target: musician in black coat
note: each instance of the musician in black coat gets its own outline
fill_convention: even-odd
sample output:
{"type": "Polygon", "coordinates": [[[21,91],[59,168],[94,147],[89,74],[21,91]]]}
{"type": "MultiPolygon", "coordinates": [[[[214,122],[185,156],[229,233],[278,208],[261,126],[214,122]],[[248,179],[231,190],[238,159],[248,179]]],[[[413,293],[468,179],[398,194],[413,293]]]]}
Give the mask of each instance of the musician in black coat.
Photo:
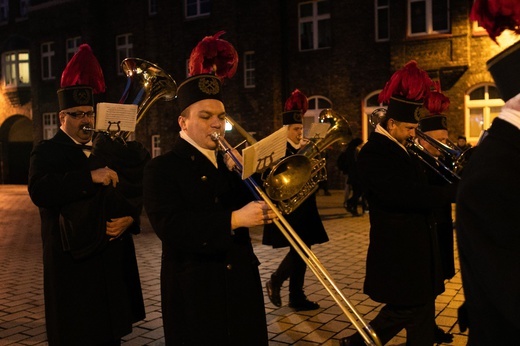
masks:
{"type": "MultiPolygon", "coordinates": [[[[297,311],[319,309],[319,304],[308,300],[303,289],[307,265],[292,246],[288,253],[266,283],[266,289],[271,302],[278,307],[282,305],[280,293],[283,282],[289,279],[289,306],[297,311]]],[[[298,208],[286,216],[286,219],[298,235],[309,248],[315,244],[323,243],[328,241],[328,237],[318,212],[315,194],[311,194],[298,208]]],[[[288,127],[286,157],[297,153],[300,149],[303,129],[302,118],[304,111],[292,108],[283,113],[283,125],[288,127]]],[[[264,226],[263,243],[277,248],[290,246],[288,241],[274,224],[264,226]]],[[[306,97],[296,90],[291,97],[306,97]]]]}
{"type": "MultiPolygon", "coordinates": [[[[83,130],[84,126],[92,128],[94,118],[92,88],[84,85],[78,86],[65,86],[58,91],[61,127],[54,138],[37,143],[31,154],[28,189],[31,199],[40,209],[43,250],[45,315],[48,345],[119,345],[121,337],[132,332],[132,324],[145,318],[144,306],[132,234],[139,232],[140,207],[137,195],[131,196],[132,202],[128,202],[124,191],[119,191],[119,174],[110,168],[111,163],[92,153],[85,144],[92,145],[92,132],[83,130]]],[[[86,48],[82,46],[76,56],[84,54],[86,48]]],[[[77,61],[71,60],[69,67],[77,61]]]]}
{"type": "Polygon", "coordinates": [[[248,228],[271,222],[274,214],[264,201],[252,201],[252,196],[237,173],[227,168],[222,154],[217,151],[218,143],[210,136],[214,133],[223,134],[226,114],[224,105],[221,100],[221,84],[217,76],[202,74],[190,78],[180,85],[177,98],[182,112],[179,118],[180,136],[176,141],[171,152],[153,159],[145,169],[144,190],[144,205],[154,230],[162,241],[161,291],[163,324],[166,345],[228,345],[233,346],[250,345],[267,346],[267,329],[262,289],[258,267],[259,262],[253,251],[248,228]]]}
{"type": "MultiPolygon", "coordinates": [[[[417,80],[416,90],[424,90],[415,96],[408,95],[408,90],[388,90],[386,86],[380,96],[380,102],[389,102],[387,113],[358,154],[358,166],[359,174],[370,208],[370,241],[367,257],[364,291],[372,300],[385,304],[378,314],[370,323],[383,345],[403,329],[407,330],[407,345],[434,345],[433,328],[435,316],[435,297],[444,291],[437,238],[432,217],[432,209],[449,203],[449,191],[443,188],[429,186],[419,161],[406,150],[407,139],[414,136],[418,123],[422,99],[429,91],[429,79],[424,71],[424,80],[417,80]]],[[[397,72],[389,83],[395,85],[393,78],[400,73],[422,74],[413,61],[409,62],[404,69],[397,72]]],[[[364,345],[361,335],[357,332],[354,336],[342,339],[340,345],[364,345]]]]}
{"type": "Polygon", "coordinates": [[[465,301],[463,306],[459,311],[459,324],[464,328],[469,327],[468,345],[501,345],[514,344],[520,333],[520,215],[519,211],[520,179],[520,80],[518,72],[520,68],[520,44],[518,42],[487,62],[488,66],[502,97],[506,102],[497,118],[495,118],[485,137],[475,148],[463,171],[457,194],[456,221],[456,231],[465,301]]]}

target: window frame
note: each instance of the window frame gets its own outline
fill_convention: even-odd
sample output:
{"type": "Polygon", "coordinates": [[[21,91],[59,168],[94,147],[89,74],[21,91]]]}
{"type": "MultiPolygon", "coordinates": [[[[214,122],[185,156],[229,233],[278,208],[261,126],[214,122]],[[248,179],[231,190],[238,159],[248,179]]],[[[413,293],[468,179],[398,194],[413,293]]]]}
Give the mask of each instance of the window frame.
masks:
{"type": "Polygon", "coordinates": [[[158,134],[156,134],[151,136],[151,157],[154,158],[161,155],[160,139],[160,135],[158,134]]]}
{"type": "Polygon", "coordinates": [[[53,74],[53,61],[55,54],[54,46],[55,42],[53,41],[49,41],[41,44],[41,76],[42,80],[53,80],[56,78],[53,74]],[[44,46],[48,46],[48,51],[44,51],[44,46]]]}
{"type": "Polygon", "coordinates": [[[30,66],[30,54],[29,50],[16,50],[2,53],[1,57],[2,61],[2,70],[3,82],[6,89],[21,87],[26,87],[31,85],[30,66]],[[26,65],[25,67],[28,80],[27,82],[22,82],[19,77],[24,74],[20,72],[22,65],[26,65]],[[6,78],[12,74],[14,72],[16,78],[8,84],[6,78]],[[27,60],[21,60],[19,56],[23,54],[27,55],[27,60]],[[13,61],[7,59],[8,56],[15,56],[15,60],[13,61]],[[13,65],[16,71],[12,71],[12,68],[13,65]],[[11,72],[8,74],[8,68],[10,68],[11,72]]]}
{"type": "Polygon", "coordinates": [[[375,29],[374,27],[375,33],[374,32],[375,40],[377,42],[386,42],[390,40],[390,0],[386,0],[388,4],[384,5],[379,5],[379,1],[382,1],[380,0],[374,0],[375,18],[375,23],[374,21],[375,29]],[[379,37],[379,28],[381,23],[381,17],[380,12],[386,9],[387,36],[388,37],[384,38],[379,37]]]}
{"type": "Polygon", "coordinates": [[[413,37],[429,35],[434,35],[450,33],[451,29],[450,16],[450,0],[446,0],[447,4],[446,17],[447,28],[440,30],[433,30],[433,15],[432,4],[434,0],[407,0],[407,34],[409,37],[413,37]],[[412,32],[412,16],[411,12],[412,8],[412,3],[418,3],[422,1],[425,5],[425,21],[426,31],[422,32],[412,32]]]}
{"type": "Polygon", "coordinates": [[[65,56],[67,64],[68,63],[79,49],[79,47],[81,44],[81,36],[77,36],[75,37],[71,37],[66,39],[65,45],[66,49],[65,51],[66,57],[65,56]]]}
{"type": "Polygon", "coordinates": [[[124,34],[120,34],[115,37],[116,53],[116,70],[119,75],[124,75],[124,72],[120,66],[122,61],[126,58],[133,56],[133,33],[126,33],[124,34]],[[122,45],[119,41],[120,39],[124,39],[124,43],[122,45]]]}
{"type": "MultiPolygon", "coordinates": [[[[320,42],[320,36],[319,25],[320,21],[331,20],[331,15],[330,11],[325,14],[318,14],[318,4],[321,2],[327,2],[330,4],[330,0],[314,0],[312,1],[308,1],[302,2],[298,4],[298,47],[300,52],[313,51],[323,49],[328,49],[331,47],[330,42],[328,46],[319,47],[320,42]],[[303,34],[302,25],[308,23],[312,23],[312,47],[304,49],[302,47],[302,38],[303,34]],[[302,6],[308,5],[312,3],[312,16],[302,17],[302,6]]],[[[330,25],[329,27],[329,37],[331,34],[330,25]]]]}
{"type": "Polygon", "coordinates": [[[333,104],[330,99],[322,95],[313,95],[307,98],[309,107],[305,113],[303,119],[302,118],[303,124],[303,129],[304,137],[308,139],[308,133],[313,123],[318,123],[320,114],[323,109],[332,108],[333,104]],[[320,101],[326,102],[327,106],[325,107],[320,107],[320,101]],[[314,104],[314,107],[311,106],[314,104]]]}
{"type": "Polygon", "coordinates": [[[254,62],[255,52],[253,51],[247,51],[243,53],[244,68],[244,88],[255,88],[256,86],[255,69],[254,62]]]}
{"type": "Polygon", "coordinates": [[[492,109],[495,108],[499,111],[504,104],[504,101],[500,98],[489,98],[489,87],[496,88],[496,85],[492,83],[480,83],[475,85],[466,92],[464,96],[464,134],[467,139],[467,143],[476,144],[483,130],[489,129],[494,118],[492,113],[492,109]],[[481,131],[478,136],[471,136],[472,129],[471,126],[471,109],[482,109],[482,118],[481,131]],[[480,88],[485,88],[484,93],[484,99],[470,100],[470,94],[479,89],[480,88]]]}
{"type": "Polygon", "coordinates": [[[60,126],[58,114],[57,112],[47,112],[42,114],[42,129],[43,139],[49,139],[53,137],[57,132],[60,126]]]}
{"type": "Polygon", "coordinates": [[[184,3],[184,14],[186,19],[192,19],[196,18],[209,16],[211,13],[211,0],[185,0],[184,3]],[[189,1],[195,2],[194,3],[196,7],[196,14],[190,15],[188,13],[188,8],[194,5],[192,4],[188,4],[189,1]],[[208,6],[207,12],[202,12],[202,8],[203,8],[205,4],[208,6]]]}
{"type": "Polygon", "coordinates": [[[157,15],[158,11],[157,10],[157,0],[148,0],[148,12],[149,16],[153,16],[157,15]]]}
{"type": "Polygon", "coordinates": [[[0,0],[0,23],[7,23],[9,19],[9,0],[0,0]]]}

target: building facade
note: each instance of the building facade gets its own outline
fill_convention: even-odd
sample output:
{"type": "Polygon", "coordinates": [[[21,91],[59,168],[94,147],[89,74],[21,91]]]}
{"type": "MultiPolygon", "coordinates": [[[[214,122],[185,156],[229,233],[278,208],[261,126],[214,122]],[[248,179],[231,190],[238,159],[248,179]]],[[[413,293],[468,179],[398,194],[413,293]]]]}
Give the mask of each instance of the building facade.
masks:
{"type": "MultiPolygon", "coordinates": [[[[30,148],[34,142],[53,136],[58,127],[56,90],[60,87],[60,74],[81,43],[89,43],[103,68],[107,90],[97,101],[118,102],[127,83],[138,83],[123,74],[119,64],[125,57],[137,57],[157,64],[180,84],[187,76],[187,62],[190,52],[202,38],[224,30],[222,38],[232,42],[239,54],[239,67],[235,76],[225,82],[224,95],[228,114],[259,141],[279,128],[285,100],[296,87],[309,97],[310,103],[304,122],[307,131],[323,108],[332,108],[348,120],[354,136],[366,139],[372,130],[368,116],[378,106],[377,95],[393,72],[413,58],[431,77],[441,83],[442,90],[452,101],[447,114],[451,140],[463,134],[474,144],[482,131],[488,127],[503,103],[486,68],[486,60],[513,43],[514,37],[504,39],[500,46],[491,41],[483,30],[468,19],[473,0],[285,0],[273,1],[207,0],[110,0],[0,0],[0,183],[26,183],[30,148]]],[[[137,125],[135,136],[155,155],[168,151],[179,130],[177,123],[178,111],[176,103],[157,100],[137,125]]],[[[341,188],[343,178],[334,165],[340,148],[339,143],[327,151],[330,187],[341,188]]],[[[231,143],[242,141],[236,130],[226,136],[231,143]]]]}

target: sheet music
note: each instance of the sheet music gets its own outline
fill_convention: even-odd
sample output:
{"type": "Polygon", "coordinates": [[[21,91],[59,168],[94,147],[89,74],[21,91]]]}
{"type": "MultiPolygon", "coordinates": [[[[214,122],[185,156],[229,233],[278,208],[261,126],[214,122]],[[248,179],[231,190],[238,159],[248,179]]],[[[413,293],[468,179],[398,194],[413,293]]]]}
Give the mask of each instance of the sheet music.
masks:
{"type": "Polygon", "coordinates": [[[105,103],[98,103],[96,110],[96,129],[106,131],[110,127],[110,131],[118,131],[118,124],[120,130],[134,132],[136,127],[136,120],[138,108],[135,104],[105,103]]]}
{"type": "Polygon", "coordinates": [[[330,123],[312,123],[310,128],[306,136],[309,139],[317,139],[324,138],[327,132],[331,125],[330,123]]]}
{"type": "Polygon", "coordinates": [[[285,156],[287,144],[287,126],[283,126],[282,128],[260,141],[242,150],[243,164],[242,175],[242,179],[246,179],[256,172],[261,172],[271,166],[285,156]]]}

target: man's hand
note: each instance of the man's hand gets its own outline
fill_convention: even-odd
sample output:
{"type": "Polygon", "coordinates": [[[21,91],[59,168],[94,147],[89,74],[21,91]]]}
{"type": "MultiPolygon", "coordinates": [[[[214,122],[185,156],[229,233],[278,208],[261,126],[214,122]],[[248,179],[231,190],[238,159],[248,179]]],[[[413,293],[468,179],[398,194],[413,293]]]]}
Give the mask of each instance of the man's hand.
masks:
{"type": "Polygon", "coordinates": [[[106,186],[112,183],[113,187],[117,187],[116,186],[119,181],[119,179],[117,173],[113,170],[107,167],[103,167],[105,168],[101,168],[91,171],[92,181],[95,183],[100,183],[106,186]]]}
{"type": "MultiPolygon", "coordinates": [[[[232,171],[235,169],[236,165],[235,161],[231,158],[230,153],[226,153],[223,158],[226,165],[229,170],[232,171]]],[[[243,161],[242,157],[237,150],[233,148],[231,151],[231,154],[237,159],[241,166],[242,164],[243,166],[243,161]]]]}
{"type": "Polygon", "coordinates": [[[264,201],[255,201],[249,203],[240,209],[235,211],[232,213],[231,224],[233,230],[240,227],[252,227],[272,223],[276,215],[264,201]]]}
{"type": "Polygon", "coordinates": [[[123,216],[125,217],[115,218],[111,219],[111,220],[106,222],[106,234],[111,237],[110,240],[113,240],[119,238],[123,233],[134,221],[132,217],[130,216],[123,216]]]}

